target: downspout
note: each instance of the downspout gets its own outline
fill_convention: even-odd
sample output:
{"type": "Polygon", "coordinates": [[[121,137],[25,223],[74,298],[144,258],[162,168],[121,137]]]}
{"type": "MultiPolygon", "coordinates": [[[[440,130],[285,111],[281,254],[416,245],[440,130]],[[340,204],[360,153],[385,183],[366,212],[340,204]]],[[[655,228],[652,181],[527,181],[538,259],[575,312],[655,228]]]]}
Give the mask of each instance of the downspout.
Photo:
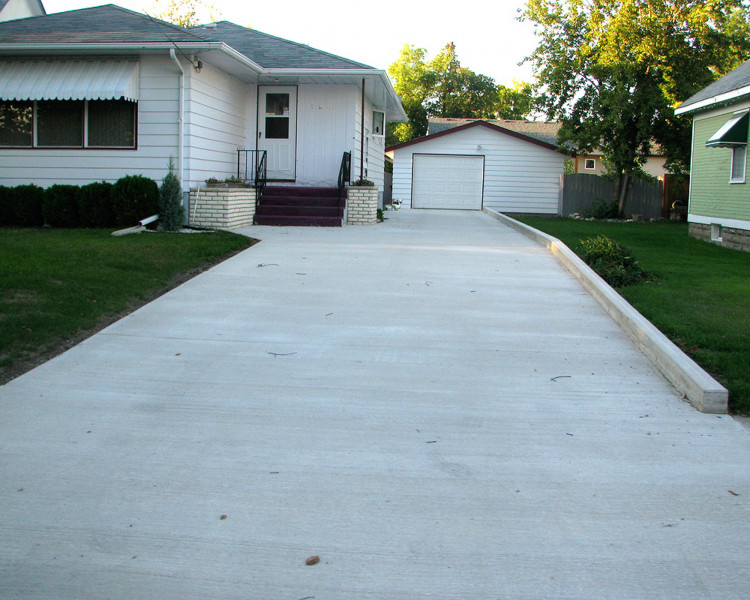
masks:
{"type": "Polygon", "coordinates": [[[178,105],[179,103],[178,128],[178,170],[180,182],[184,189],[184,112],[185,80],[184,71],[177,58],[174,49],[170,49],[169,52],[171,58],[177,67],[180,73],[179,96],[178,105]]]}
{"type": "Polygon", "coordinates": [[[364,180],[364,164],[365,126],[365,80],[363,77],[362,82],[361,116],[360,155],[360,181],[364,180]]]}

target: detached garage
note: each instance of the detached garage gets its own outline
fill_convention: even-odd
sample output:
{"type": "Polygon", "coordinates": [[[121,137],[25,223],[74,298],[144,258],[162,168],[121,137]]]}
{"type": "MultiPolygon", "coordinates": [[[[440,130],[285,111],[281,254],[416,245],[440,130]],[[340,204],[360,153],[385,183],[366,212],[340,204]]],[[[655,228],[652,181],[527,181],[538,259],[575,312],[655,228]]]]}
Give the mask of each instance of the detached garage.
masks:
{"type": "Polygon", "coordinates": [[[485,207],[504,212],[559,214],[560,177],[564,172],[564,165],[569,156],[559,151],[555,145],[484,121],[475,121],[464,125],[387,148],[387,154],[393,158],[393,198],[402,200],[403,206],[424,209],[445,209],[480,210],[485,207]]]}

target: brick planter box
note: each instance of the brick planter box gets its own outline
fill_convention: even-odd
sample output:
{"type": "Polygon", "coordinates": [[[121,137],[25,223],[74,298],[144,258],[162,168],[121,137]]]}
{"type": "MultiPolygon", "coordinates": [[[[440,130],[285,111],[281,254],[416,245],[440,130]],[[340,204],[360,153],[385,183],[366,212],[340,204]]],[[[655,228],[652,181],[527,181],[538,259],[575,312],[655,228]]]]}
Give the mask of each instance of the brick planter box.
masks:
{"type": "Polygon", "coordinates": [[[205,228],[230,229],[252,225],[255,213],[256,199],[256,188],[240,186],[230,187],[222,184],[199,188],[191,188],[190,195],[189,226],[205,228]]]}
{"type": "Polygon", "coordinates": [[[378,193],[378,188],[374,186],[350,186],[347,191],[348,196],[347,201],[347,224],[354,225],[368,225],[377,223],[378,193]]]}

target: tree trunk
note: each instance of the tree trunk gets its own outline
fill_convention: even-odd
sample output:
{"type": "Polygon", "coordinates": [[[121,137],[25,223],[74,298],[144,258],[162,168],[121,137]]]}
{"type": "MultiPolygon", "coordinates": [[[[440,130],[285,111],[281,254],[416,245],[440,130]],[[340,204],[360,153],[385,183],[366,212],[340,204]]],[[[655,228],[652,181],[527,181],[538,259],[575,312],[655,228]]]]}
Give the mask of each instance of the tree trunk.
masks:
{"type": "Polygon", "coordinates": [[[630,177],[630,173],[627,172],[621,175],[622,183],[619,192],[618,217],[624,218],[625,208],[625,204],[627,199],[629,188],[630,177]]]}

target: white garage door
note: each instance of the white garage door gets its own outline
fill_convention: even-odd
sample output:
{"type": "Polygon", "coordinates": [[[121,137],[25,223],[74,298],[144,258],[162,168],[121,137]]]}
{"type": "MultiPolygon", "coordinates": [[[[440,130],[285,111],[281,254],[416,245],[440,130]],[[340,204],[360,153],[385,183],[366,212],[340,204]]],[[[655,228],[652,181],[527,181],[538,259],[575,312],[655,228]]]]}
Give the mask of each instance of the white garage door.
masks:
{"type": "Polygon", "coordinates": [[[414,154],[413,159],[412,190],[412,208],[418,208],[482,210],[484,156],[414,154]]]}

